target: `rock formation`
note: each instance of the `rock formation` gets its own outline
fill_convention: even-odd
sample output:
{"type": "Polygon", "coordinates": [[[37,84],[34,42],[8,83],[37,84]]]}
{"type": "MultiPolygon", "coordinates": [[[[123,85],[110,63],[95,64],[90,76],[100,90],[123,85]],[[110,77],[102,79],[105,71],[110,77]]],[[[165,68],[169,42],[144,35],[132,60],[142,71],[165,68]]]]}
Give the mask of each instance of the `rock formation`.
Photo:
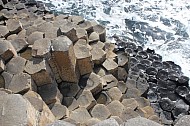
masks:
{"type": "MultiPolygon", "coordinates": [[[[78,16],[55,15],[48,11],[43,4],[34,0],[13,0],[9,1],[5,0],[1,0],[0,3],[0,112],[0,125],[5,126],[21,125],[26,126],[57,126],[66,125],[71,126],[76,125],[99,126],[110,125],[117,126],[140,125],[144,126],[155,125],[173,125],[177,119],[183,115],[189,114],[190,97],[189,92],[189,78],[182,75],[180,66],[170,61],[162,62],[161,56],[157,54],[149,49],[145,50],[141,47],[132,42],[124,42],[118,38],[116,39],[117,43],[111,43],[106,37],[106,31],[104,27],[91,21],[85,21],[82,17],[78,16]],[[125,46],[119,46],[120,43],[125,46]]],[[[183,117],[176,125],[183,123],[183,117]]]]}

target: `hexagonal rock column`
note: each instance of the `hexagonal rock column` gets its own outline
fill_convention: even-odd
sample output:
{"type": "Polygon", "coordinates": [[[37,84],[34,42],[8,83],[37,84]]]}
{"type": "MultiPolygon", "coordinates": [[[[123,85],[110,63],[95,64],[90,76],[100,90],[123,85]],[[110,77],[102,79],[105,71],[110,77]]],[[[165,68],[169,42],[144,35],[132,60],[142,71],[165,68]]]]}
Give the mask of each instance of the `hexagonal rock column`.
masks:
{"type": "Polygon", "coordinates": [[[9,33],[9,31],[7,27],[7,26],[0,25],[0,37],[7,37],[9,33]]]}
{"type": "Polygon", "coordinates": [[[125,107],[120,101],[116,100],[113,101],[107,105],[107,107],[109,110],[112,116],[120,116],[122,112],[123,110],[124,112],[125,107]]]}
{"type": "Polygon", "coordinates": [[[1,75],[0,82],[2,83],[0,85],[5,88],[7,89],[9,84],[10,84],[11,80],[12,80],[13,74],[7,73],[9,72],[4,71],[1,75]]]}
{"type": "Polygon", "coordinates": [[[32,89],[32,83],[31,76],[26,73],[21,73],[14,75],[9,85],[8,84],[8,89],[12,90],[14,93],[21,93],[26,92],[31,89],[32,89]]]}
{"type": "Polygon", "coordinates": [[[127,108],[121,113],[120,118],[125,122],[130,119],[133,118],[137,117],[140,115],[132,109],[131,108],[127,108]]]}
{"type": "Polygon", "coordinates": [[[24,96],[32,105],[39,113],[38,116],[39,117],[38,124],[39,126],[43,126],[53,122],[54,120],[55,122],[55,117],[49,108],[46,104],[42,99],[39,94],[33,91],[28,91],[28,92],[24,94],[24,96]]]}
{"type": "Polygon", "coordinates": [[[59,83],[58,87],[60,91],[64,97],[75,97],[77,95],[80,90],[81,89],[77,83],[63,82],[61,83],[59,83]]]}
{"type": "Polygon", "coordinates": [[[90,33],[94,30],[93,29],[92,25],[90,21],[84,21],[84,22],[79,24],[79,27],[84,29],[88,32],[86,33],[90,33]]]}
{"type": "Polygon", "coordinates": [[[98,105],[95,105],[91,112],[92,117],[96,118],[100,120],[104,120],[110,117],[111,115],[110,111],[108,109],[105,105],[101,104],[96,104],[98,105]]]}
{"type": "Polygon", "coordinates": [[[117,77],[118,73],[118,65],[113,59],[109,58],[105,60],[103,64],[102,64],[105,69],[111,74],[112,74],[117,77]]]}
{"type": "Polygon", "coordinates": [[[30,103],[20,95],[16,94],[5,94],[0,96],[0,103],[1,101],[0,108],[1,113],[0,116],[0,121],[2,126],[6,126],[21,125],[31,125],[36,126],[38,122],[37,116],[38,118],[38,113],[30,103]]]}
{"type": "Polygon", "coordinates": [[[92,72],[89,76],[86,83],[86,88],[85,86],[84,90],[88,90],[92,92],[93,95],[95,95],[100,92],[103,88],[102,82],[101,82],[100,78],[101,77],[96,74],[92,72]]]}
{"type": "Polygon", "coordinates": [[[93,25],[93,30],[97,33],[99,34],[100,41],[105,42],[106,40],[106,32],[105,28],[101,25],[95,25],[94,27],[93,25]]]}
{"type": "Polygon", "coordinates": [[[12,58],[6,65],[6,71],[12,74],[17,74],[23,72],[25,65],[26,61],[27,60],[19,56],[18,57],[12,58]]]}
{"type": "Polygon", "coordinates": [[[51,43],[50,39],[44,38],[42,39],[36,40],[33,45],[32,48],[32,55],[33,57],[48,58],[50,56],[50,52],[49,54],[50,50],[51,43]]]}
{"type": "Polygon", "coordinates": [[[0,39],[0,57],[6,62],[12,58],[12,57],[17,56],[17,54],[14,48],[10,42],[2,39],[0,39]]]}
{"type": "Polygon", "coordinates": [[[41,86],[47,84],[51,84],[53,82],[52,77],[50,73],[50,69],[48,65],[44,59],[34,58],[32,60],[28,60],[26,63],[24,70],[26,72],[31,75],[37,86],[41,86]]]}
{"type": "Polygon", "coordinates": [[[57,83],[61,83],[62,81],[61,77],[60,76],[58,68],[56,63],[55,60],[53,60],[52,56],[48,61],[49,66],[50,65],[52,72],[54,75],[55,79],[57,83]]]}
{"type": "Polygon", "coordinates": [[[17,52],[21,52],[19,51],[26,49],[28,45],[27,41],[23,38],[17,38],[13,40],[12,39],[11,43],[17,52]]]}
{"type": "Polygon", "coordinates": [[[49,105],[50,104],[54,103],[58,101],[58,102],[62,102],[63,97],[62,96],[62,95],[57,87],[57,84],[55,83],[51,84],[49,84],[43,85],[38,87],[38,95],[39,93],[45,103],[49,105]]]}
{"type": "Polygon", "coordinates": [[[69,111],[67,107],[63,105],[62,105],[58,102],[56,103],[55,103],[51,110],[54,115],[55,116],[57,120],[64,118],[69,117],[69,111]]]}
{"type": "Polygon", "coordinates": [[[96,103],[96,102],[91,92],[89,91],[83,91],[82,93],[77,100],[80,107],[84,107],[88,110],[92,108],[96,103]]]}
{"type": "Polygon", "coordinates": [[[80,75],[84,75],[92,72],[93,68],[93,64],[90,52],[87,46],[87,44],[86,40],[82,39],[79,39],[74,45],[74,50],[77,60],[78,68],[79,66],[80,75]]]}
{"type": "Polygon", "coordinates": [[[93,48],[91,51],[93,63],[99,65],[103,62],[104,62],[104,61],[106,58],[106,53],[103,49],[99,48],[93,48]]]}
{"type": "Polygon", "coordinates": [[[106,92],[107,91],[101,91],[103,92],[99,92],[101,93],[95,96],[96,98],[96,100],[98,104],[102,104],[107,105],[112,102],[111,98],[110,98],[106,92]]]}
{"type": "Polygon", "coordinates": [[[2,73],[5,69],[5,65],[2,59],[0,59],[0,73],[2,73]]]}
{"type": "Polygon", "coordinates": [[[84,22],[84,21],[83,17],[79,16],[72,15],[74,16],[69,16],[68,19],[68,21],[70,21],[74,23],[75,24],[79,24],[84,22]]]}
{"type": "Polygon", "coordinates": [[[10,19],[6,22],[8,30],[12,33],[16,33],[15,34],[21,31],[22,29],[22,25],[20,21],[15,19],[10,19]]]}
{"type": "Polygon", "coordinates": [[[32,45],[33,45],[35,41],[40,39],[44,38],[44,34],[45,33],[36,31],[32,33],[28,36],[28,43],[32,45]]]}
{"type": "Polygon", "coordinates": [[[107,74],[109,75],[106,75],[102,77],[101,78],[103,86],[103,89],[107,90],[108,89],[113,88],[111,87],[116,87],[118,84],[118,80],[111,74],[107,74]]]}
{"type": "Polygon", "coordinates": [[[72,82],[78,82],[79,77],[79,73],[76,64],[76,56],[75,56],[72,42],[68,37],[64,36],[60,36],[53,40],[52,41],[52,53],[53,59],[56,65],[58,72],[60,76],[63,81],[72,82]]]}
{"type": "Polygon", "coordinates": [[[110,88],[107,92],[108,96],[113,100],[119,100],[117,101],[121,100],[122,96],[122,92],[116,87],[114,87],[110,88]]]}
{"type": "Polygon", "coordinates": [[[91,117],[87,110],[85,110],[87,109],[83,107],[79,107],[79,108],[71,112],[70,117],[70,118],[74,120],[78,123],[82,123],[81,124],[89,120],[90,118],[91,120],[91,117]]]}

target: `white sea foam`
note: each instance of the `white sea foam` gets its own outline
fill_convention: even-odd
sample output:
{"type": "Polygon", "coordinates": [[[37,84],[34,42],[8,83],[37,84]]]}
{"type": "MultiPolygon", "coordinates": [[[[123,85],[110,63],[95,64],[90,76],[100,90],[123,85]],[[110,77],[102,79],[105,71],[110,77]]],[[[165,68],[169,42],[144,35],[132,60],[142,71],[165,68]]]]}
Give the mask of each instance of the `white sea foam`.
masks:
{"type": "MultiPolygon", "coordinates": [[[[171,21],[178,21],[182,24],[181,29],[184,29],[190,36],[190,4],[189,0],[38,0],[47,3],[51,3],[56,7],[50,8],[68,14],[77,14],[82,16],[87,19],[93,19],[105,25],[107,29],[107,35],[112,36],[113,34],[122,35],[126,35],[126,30],[125,19],[132,19],[136,21],[146,22],[152,27],[157,27],[169,33],[175,34],[179,24],[171,23],[171,26],[164,25],[160,20],[160,18],[165,18],[171,21]],[[154,18],[154,21],[150,20],[150,16],[154,18]],[[128,12],[125,10],[128,9],[128,12]]],[[[152,38],[147,36],[149,39],[145,44],[145,48],[150,48],[155,49],[157,53],[163,56],[163,60],[171,60],[182,67],[182,71],[185,75],[190,77],[190,39],[180,41],[176,40],[182,36],[174,35],[175,40],[167,42],[162,40],[158,40],[152,41],[152,38]]]]}

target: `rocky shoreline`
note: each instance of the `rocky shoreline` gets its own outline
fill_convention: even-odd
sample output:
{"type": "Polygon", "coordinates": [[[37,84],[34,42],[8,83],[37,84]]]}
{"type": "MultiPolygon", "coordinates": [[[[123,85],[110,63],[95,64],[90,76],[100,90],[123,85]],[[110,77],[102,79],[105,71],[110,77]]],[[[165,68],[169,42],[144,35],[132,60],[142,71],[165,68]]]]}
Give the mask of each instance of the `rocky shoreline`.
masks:
{"type": "Polygon", "coordinates": [[[55,15],[48,11],[43,3],[32,0],[1,0],[0,3],[0,97],[0,124],[3,126],[23,126],[27,125],[32,126],[70,126],[74,125],[87,126],[106,126],[132,126],[159,126],[163,125],[170,126],[188,126],[189,116],[190,95],[189,88],[189,77],[183,76],[180,66],[170,61],[162,62],[162,57],[150,49],[144,50],[141,46],[137,46],[132,40],[122,41],[119,37],[115,36],[116,44],[111,43],[106,37],[106,31],[104,27],[93,21],[87,21],[79,16],[55,15]]]}

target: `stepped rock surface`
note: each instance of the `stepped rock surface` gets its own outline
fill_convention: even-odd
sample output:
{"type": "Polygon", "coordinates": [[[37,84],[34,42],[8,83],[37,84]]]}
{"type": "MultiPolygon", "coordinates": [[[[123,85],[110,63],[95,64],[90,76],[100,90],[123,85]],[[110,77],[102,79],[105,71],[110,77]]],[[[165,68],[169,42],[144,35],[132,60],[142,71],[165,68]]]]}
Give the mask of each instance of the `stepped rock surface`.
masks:
{"type": "Polygon", "coordinates": [[[106,36],[106,29],[101,25],[93,21],[88,21],[79,16],[74,15],[70,16],[61,14],[54,14],[48,10],[43,3],[32,0],[0,0],[0,113],[0,125],[3,126],[97,126],[159,126],[163,125],[170,126],[188,126],[189,116],[190,95],[189,78],[183,75],[180,66],[171,61],[162,61],[162,57],[150,49],[144,50],[141,46],[137,46],[132,39],[126,41],[122,40],[116,35],[112,36],[117,43],[111,43],[106,36]]]}

